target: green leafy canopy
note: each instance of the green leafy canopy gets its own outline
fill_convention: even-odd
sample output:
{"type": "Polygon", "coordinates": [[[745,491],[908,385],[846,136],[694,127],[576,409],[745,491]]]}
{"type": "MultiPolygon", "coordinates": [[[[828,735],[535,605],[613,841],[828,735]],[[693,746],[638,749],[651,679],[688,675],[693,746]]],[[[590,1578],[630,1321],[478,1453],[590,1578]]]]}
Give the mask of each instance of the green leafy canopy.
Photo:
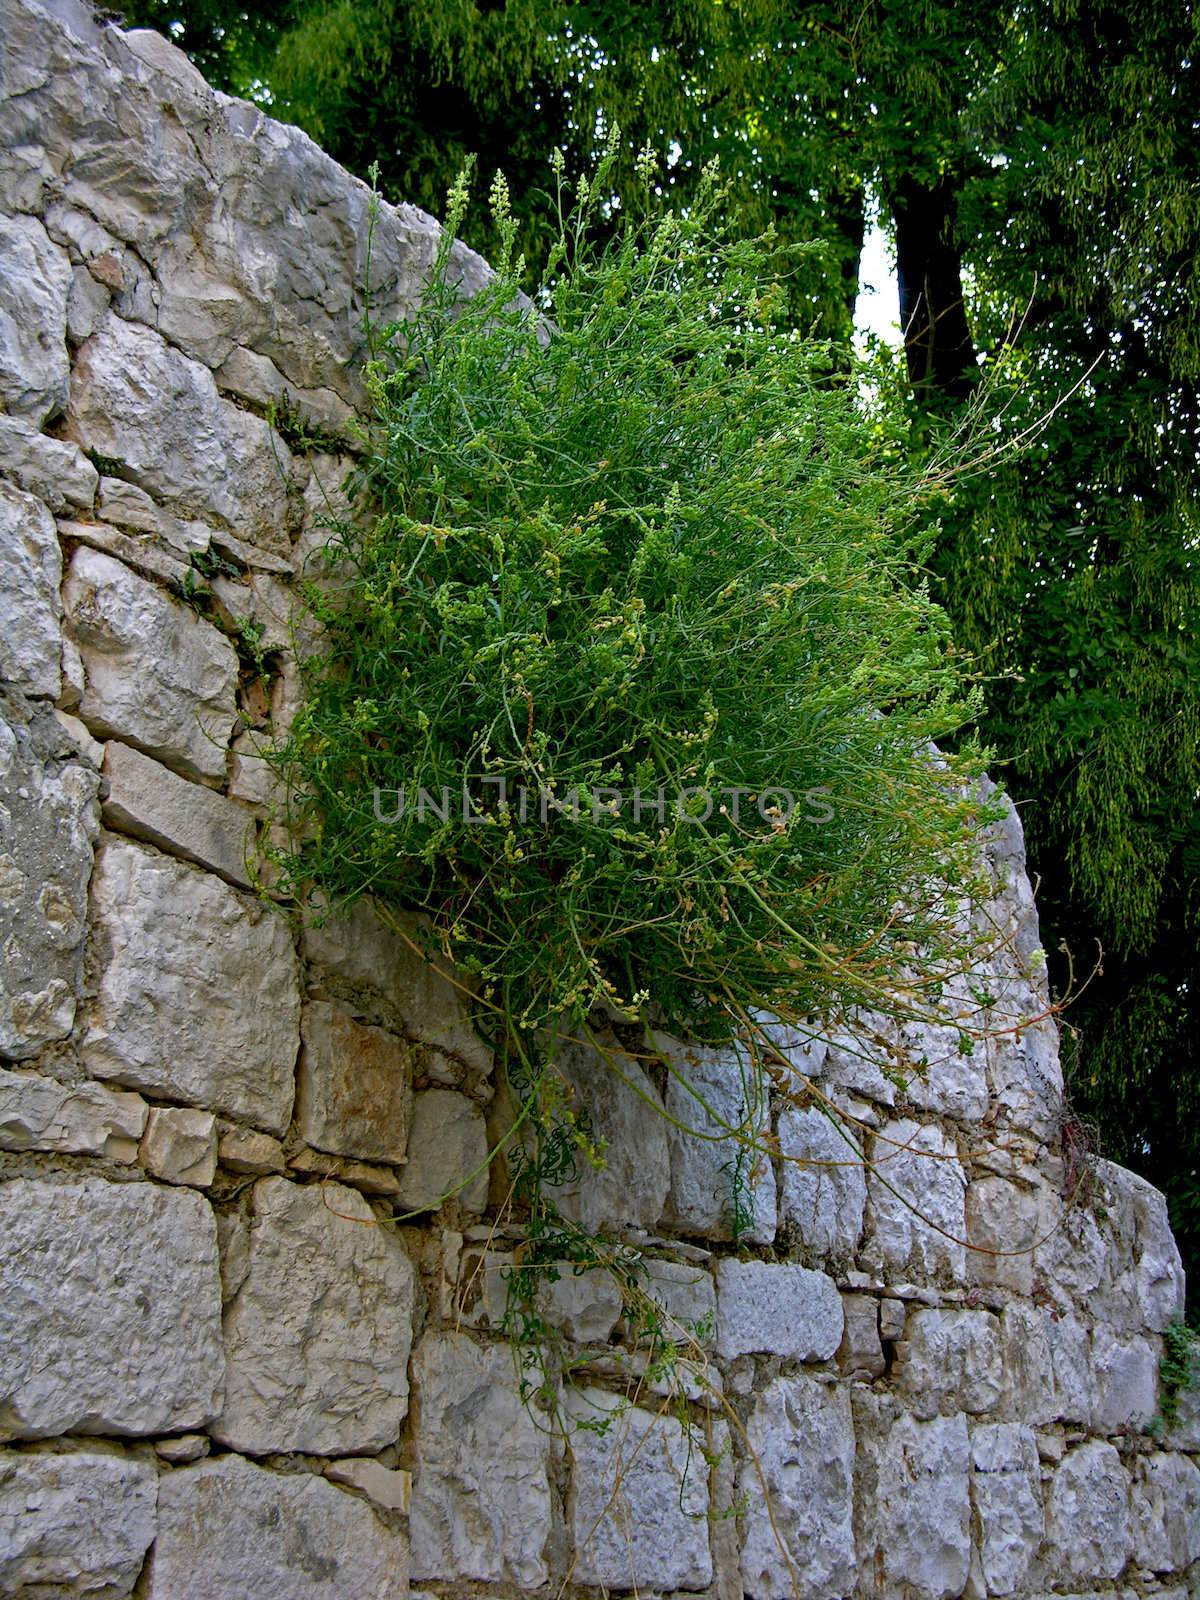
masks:
{"type": "Polygon", "coordinates": [[[925,589],[918,511],[935,483],[903,467],[902,423],[846,374],[845,356],[782,327],[777,315],[796,250],[721,235],[721,188],[712,174],[685,215],[655,206],[648,159],[645,208],[606,218],[607,245],[593,246],[590,228],[611,192],[603,165],[568,209],[560,161],[555,246],[533,299],[525,299],[503,182],[491,192],[500,250],[491,284],[463,303],[450,253],[467,197],[458,187],[423,305],[400,327],[376,331],[362,516],[334,526],[323,576],[309,587],[321,643],[306,663],[307,701],[277,759],[290,784],[296,845],[288,870],[338,903],[369,891],[385,905],[426,910],[441,947],[518,1030],[582,1017],[601,1000],[634,1017],[652,999],[656,1016],[706,1037],[728,1037],[752,1006],[803,1017],[866,1004],[893,1010],[963,962],[960,896],[972,894],[977,861],[979,751],[938,760],[929,747],[972,715],[943,615],[925,589]],[[667,810],[634,816],[632,796],[662,787],[667,810]],[[412,804],[419,790],[450,797],[444,816],[412,804]],[[796,796],[795,810],[759,804],[770,789],[796,796]]]}

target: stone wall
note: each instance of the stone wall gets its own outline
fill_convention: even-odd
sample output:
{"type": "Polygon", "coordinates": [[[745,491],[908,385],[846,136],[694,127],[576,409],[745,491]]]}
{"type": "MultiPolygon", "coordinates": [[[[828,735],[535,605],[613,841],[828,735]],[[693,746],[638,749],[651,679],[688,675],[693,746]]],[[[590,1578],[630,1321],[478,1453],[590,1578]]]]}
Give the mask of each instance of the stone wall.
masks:
{"type": "MultiPolygon", "coordinates": [[[[142,1600],[378,1600],[398,1596],[670,1594],[737,1598],[1200,1593],[1200,1413],[1186,1396],[1174,1426],[1155,1429],[1163,1328],[1181,1309],[1183,1278],[1159,1193],[1103,1160],[1079,1186],[1074,1144],[1064,1146],[1055,1024],[1003,1025],[1043,1013],[1035,915],[1015,816],[989,839],[999,944],[986,1043],[963,1055],[954,1029],[773,1042],[854,1120],[851,1151],[816,1105],[772,1094],[746,1245],[728,1241],[728,1150],[679,1136],[643,1100],[692,1114],[676,1085],[629,1060],[623,1084],[582,1048],[563,1063],[610,1144],[610,1165],[562,1197],[565,1210],[640,1252],[652,1295],[707,1348],[681,1415],[630,1349],[620,1301],[606,1275],[563,1276],[542,1308],[589,1374],[557,1395],[565,1417],[613,1425],[554,1432],[520,1397],[503,1317],[503,1274],[521,1243],[477,1169],[499,1124],[490,1058],[458,989],[362,907],[348,920],[308,929],[251,884],[271,794],[256,749],[297,703],[291,588],[350,466],[367,192],[298,133],[216,93],[163,38],[101,26],[69,1],[0,0],[0,762],[0,929],[4,958],[0,1028],[0,1595],[142,1596],[142,1600]],[[390,1221],[458,1185],[456,1197],[411,1224],[390,1221]]],[[[429,217],[384,207],[371,284],[384,317],[413,303],[437,235],[429,217]]],[[[730,1060],[660,1041],[719,1113],[738,1115],[730,1060]]],[[[461,251],[468,284],[485,269],[461,251]]]]}

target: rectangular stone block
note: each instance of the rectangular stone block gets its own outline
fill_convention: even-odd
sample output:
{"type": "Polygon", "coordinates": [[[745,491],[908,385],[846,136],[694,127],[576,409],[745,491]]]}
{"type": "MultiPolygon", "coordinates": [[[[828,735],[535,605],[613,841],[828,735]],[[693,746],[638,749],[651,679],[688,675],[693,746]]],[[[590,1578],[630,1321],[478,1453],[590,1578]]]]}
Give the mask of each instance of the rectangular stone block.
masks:
{"type": "Polygon", "coordinates": [[[221,880],[133,843],[111,838],[99,853],[92,893],[96,946],[102,968],[82,1047],[83,1060],[95,1075],[256,1124],[277,1135],[287,1130],[292,1106],[300,1008],[297,967],[290,930],[283,917],[259,901],[241,895],[221,880]]]}
{"type": "Polygon", "coordinates": [[[405,1600],[408,1595],[407,1545],[403,1533],[384,1526],[365,1502],[312,1472],[274,1473],[235,1456],[224,1456],[164,1474],[159,1494],[158,1535],[151,1560],[147,1600],[298,1600],[405,1600]]]}
{"type": "Polygon", "coordinates": [[[349,1008],[337,1003],[310,1001],[304,1007],[301,1020],[302,1048],[297,1086],[297,1116],[301,1134],[308,1143],[328,1152],[371,1161],[402,1162],[406,1157],[412,1113],[412,1046],[380,1028],[360,1023],[349,1008]]]}
{"type": "Polygon", "coordinates": [[[1004,1393],[999,1319],[987,1311],[917,1307],[908,1314],[904,1339],[895,1345],[897,1387],[908,1397],[916,1416],[932,1417],[939,1409],[983,1413],[997,1408],[1004,1393]]]}
{"type": "Polygon", "coordinates": [[[507,1345],[479,1345],[465,1335],[430,1333],[421,1342],[414,1357],[415,1467],[410,1522],[413,1578],[423,1580],[496,1582],[522,1594],[534,1591],[549,1579],[545,1547],[551,1532],[551,1500],[548,1473],[550,1439],[522,1400],[507,1345]]]}
{"type": "Polygon", "coordinates": [[[708,1533],[709,1488],[707,1463],[696,1440],[690,1445],[681,1423],[673,1417],[630,1406],[609,1392],[591,1388],[569,1391],[564,1407],[576,1426],[569,1439],[572,1458],[572,1529],[576,1582],[611,1589],[704,1589],[713,1579],[708,1533]]]}
{"type": "Polygon", "coordinates": [[[158,1480],[153,1464],[79,1449],[64,1453],[34,1455],[0,1452],[0,1594],[7,1596],[44,1595],[95,1595],[107,1600],[122,1600],[132,1592],[155,1532],[158,1480]]]}
{"type": "Polygon", "coordinates": [[[171,1107],[151,1107],[147,1127],[139,1149],[141,1164],[154,1176],[169,1183],[204,1187],[212,1183],[215,1174],[217,1146],[214,1114],[196,1109],[171,1107]]]}
{"type": "Polygon", "coordinates": [[[826,1360],[834,1355],[843,1337],[844,1319],[841,1298],[831,1277],[790,1263],[768,1263],[725,1258],[717,1268],[717,1352],[726,1359],[752,1353],[770,1353],[806,1361],[826,1360]]]}
{"type": "Polygon", "coordinates": [[[965,1175],[952,1140],[939,1126],[904,1118],[886,1123],[875,1140],[867,1182],[875,1229],[870,1244],[871,1256],[894,1275],[912,1273],[928,1278],[942,1270],[961,1282],[966,1271],[965,1175]]]}
{"type": "Polygon", "coordinates": [[[224,1375],[215,1219],[200,1195],[145,1183],[111,1183],[98,1178],[70,1184],[19,1179],[0,1186],[0,1233],[6,1245],[0,1260],[0,1428],[25,1439],[72,1432],[147,1436],[205,1426],[219,1409],[224,1375]]]}
{"type": "Polygon", "coordinates": [[[15,1073],[0,1069],[0,1148],[12,1151],[45,1150],[64,1153],[97,1155],[116,1162],[130,1163],[136,1160],[138,1143],[147,1121],[147,1104],[137,1093],[116,1091],[92,1082],[67,1086],[33,1073],[15,1073]]]}
{"type": "Polygon", "coordinates": [[[778,1133],[781,1156],[781,1218],[796,1242],[817,1255],[847,1260],[855,1253],[862,1233],[867,1192],[864,1159],[859,1142],[850,1126],[832,1112],[813,1105],[801,1110],[787,1105],[779,1114],[778,1133]]]}
{"type": "Polygon", "coordinates": [[[77,712],[93,732],[129,742],[187,774],[219,785],[225,775],[226,753],[236,713],[237,657],[229,641],[211,624],[112,557],[82,545],[74,552],[63,588],[63,600],[72,636],[83,662],[86,682],[77,712]]]}
{"type": "Polygon", "coordinates": [[[10,415],[0,415],[0,470],[20,488],[44,502],[51,512],[58,514],[69,508],[90,509],[96,493],[99,473],[74,444],[49,437],[25,420],[10,415]]]}
{"type": "Polygon", "coordinates": [[[806,1376],[776,1377],[757,1398],[747,1426],[748,1443],[756,1458],[742,1462],[738,1484],[739,1497],[747,1507],[740,1568],[746,1593],[758,1600],[793,1600],[798,1592],[810,1600],[838,1600],[854,1591],[858,1568],[853,1525],[855,1445],[849,1391],[841,1385],[824,1384],[806,1376]]]}
{"type": "Polygon", "coordinates": [[[236,802],[181,777],[135,749],[111,739],[105,746],[103,772],[108,781],[108,792],[102,807],[103,821],[110,827],[214,871],[235,884],[249,887],[256,850],[256,829],[253,816],[236,802]]]}
{"type": "Polygon", "coordinates": [[[0,480],[0,680],[31,696],[58,699],[61,679],[61,649],[60,614],[61,555],[55,522],[43,502],[0,480]]]}
{"type": "Polygon", "coordinates": [[[304,1186],[271,1176],[255,1183],[247,1265],[225,1319],[227,1378],[224,1412],[210,1430],[223,1444],[253,1454],[292,1451],[326,1455],[376,1451],[395,1441],[408,1408],[408,1369],[417,1274],[392,1233],[381,1228],[366,1201],[356,1191],[334,1182],[304,1186]]]}
{"type": "Polygon", "coordinates": [[[979,1556],[989,1595],[1006,1596],[1022,1592],[1043,1537],[1045,1525],[1037,1438],[1030,1428],[1012,1424],[976,1424],[971,1431],[972,1465],[972,1503],[979,1528],[979,1556]]]}
{"type": "Polygon", "coordinates": [[[485,1119],[478,1105],[454,1090],[430,1088],[415,1097],[406,1166],[400,1176],[399,1203],[404,1210],[415,1211],[438,1206],[451,1192],[461,1207],[470,1212],[481,1213],[487,1204],[488,1174],[485,1164],[488,1149],[485,1119]]]}
{"type": "Polygon", "coordinates": [[[0,968],[0,1053],[17,1061],[30,1057],[50,1041],[66,1037],[74,1025],[87,891],[98,819],[95,801],[99,776],[79,759],[67,736],[49,713],[41,712],[28,722],[0,717],[0,781],[4,789],[4,805],[0,809],[0,944],[5,956],[0,968]]]}

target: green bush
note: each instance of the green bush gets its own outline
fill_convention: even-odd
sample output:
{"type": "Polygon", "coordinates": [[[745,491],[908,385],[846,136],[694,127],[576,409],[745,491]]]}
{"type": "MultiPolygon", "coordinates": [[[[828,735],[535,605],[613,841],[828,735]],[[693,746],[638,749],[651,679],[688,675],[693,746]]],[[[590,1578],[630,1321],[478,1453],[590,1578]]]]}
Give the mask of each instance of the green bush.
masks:
{"type": "Polygon", "coordinates": [[[292,879],[341,904],[369,891],[385,906],[424,909],[441,949],[467,972],[509,1032],[580,1021],[598,1001],[713,1041],[729,1038],[756,1007],[795,1016],[918,1006],[964,958],[953,894],[970,893],[977,864],[977,753],[934,760],[929,746],[971,715],[944,617],[925,590],[920,512],[936,482],[904,468],[901,423],[846,370],[844,354],[780,329],[774,316],[795,252],[724,238],[716,180],[686,216],[647,206],[598,251],[588,229],[607,196],[602,168],[565,215],[560,171],[560,241],[531,299],[524,299],[502,183],[491,196],[505,246],[489,287],[463,303],[448,251],[465,202],[459,186],[422,306],[402,326],[374,331],[362,516],[333,527],[325,573],[308,590],[321,638],[306,667],[307,702],[276,758],[291,787],[292,879]]]}

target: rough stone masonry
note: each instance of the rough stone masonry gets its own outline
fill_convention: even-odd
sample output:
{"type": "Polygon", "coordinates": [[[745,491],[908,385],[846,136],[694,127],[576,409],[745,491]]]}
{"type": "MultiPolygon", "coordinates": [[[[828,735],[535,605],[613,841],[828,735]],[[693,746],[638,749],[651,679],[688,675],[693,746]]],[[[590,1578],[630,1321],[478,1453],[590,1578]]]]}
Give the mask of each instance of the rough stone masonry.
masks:
{"type": "MultiPolygon", "coordinates": [[[[429,1206],[477,1167],[498,1124],[491,1058],[457,990],[363,906],[349,918],[301,931],[288,906],[254,890],[272,790],[257,750],[295,712],[302,631],[291,589],[351,468],[367,192],[301,134],[213,91],[166,40],[101,24],[70,0],[0,0],[0,1154],[0,1595],[295,1600],[611,1595],[742,1597],[1194,1596],[1200,1593],[1200,1408],[1185,1395],[1174,1425],[1155,1428],[1163,1328],[1180,1312],[1184,1284],[1160,1194],[1103,1160],[1068,1206],[1056,1030],[1049,1019],[961,1054],[956,1034],[774,1041],[853,1120],[854,1155],[815,1106],[766,1103],[776,1155],[755,1174],[749,1244],[735,1251],[727,1236],[725,1153],[646,1113],[662,1086],[630,1061],[627,1087],[582,1049],[564,1061],[614,1154],[563,1206],[642,1253],[653,1295],[708,1339],[709,1381],[687,1401],[711,1448],[699,1454],[648,1381],[608,1429],[552,1433],[522,1401],[501,1321],[503,1270],[520,1238],[493,1232],[486,1180],[406,1226],[383,1225],[394,1212],[429,1206]]],[[[621,1302],[602,1273],[560,1280],[542,1307],[591,1374],[560,1397],[564,1415],[594,1420],[618,1406],[621,1302]]],[[[1045,1006],[1020,828],[1012,814],[986,845],[1005,952],[988,979],[996,1015],[1035,1017],[1045,1006]]],[[[374,249],[372,294],[385,318],[414,303],[438,230],[418,210],[384,207],[374,249]]],[[[736,1076],[722,1059],[664,1039],[721,1116],[736,1076]]],[[[467,286],[486,269],[462,250],[467,286]]]]}

